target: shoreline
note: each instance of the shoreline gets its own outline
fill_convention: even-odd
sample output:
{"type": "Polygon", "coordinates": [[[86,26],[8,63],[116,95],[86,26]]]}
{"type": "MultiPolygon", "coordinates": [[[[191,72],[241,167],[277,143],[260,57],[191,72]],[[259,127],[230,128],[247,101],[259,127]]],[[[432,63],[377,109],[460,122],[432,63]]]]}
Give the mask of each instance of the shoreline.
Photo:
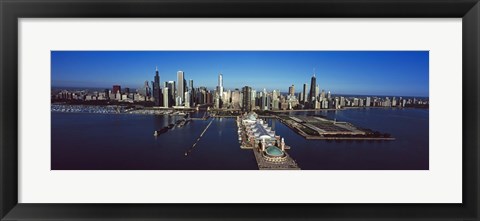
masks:
{"type": "MultiPolygon", "coordinates": [[[[393,110],[397,109],[401,110],[406,109],[418,109],[429,110],[429,108],[411,107],[343,107],[345,108],[335,109],[330,108],[328,109],[310,109],[290,110],[286,110],[264,111],[269,112],[274,114],[283,113],[306,112],[331,111],[340,111],[356,109],[389,109],[393,110]]],[[[194,108],[184,108],[186,109],[178,108],[156,108],[148,107],[139,111],[166,111],[191,112],[195,112],[204,111],[209,112],[220,111],[216,109],[204,110],[194,108]]],[[[131,113],[132,111],[136,111],[138,110],[128,110],[124,112],[120,112],[114,113],[115,112],[105,113],[90,112],[76,111],[64,111],[50,110],[51,113],[77,113],[100,114],[126,114],[149,115],[170,115],[167,113],[163,114],[147,113],[131,113]]],[[[97,105],[71,105],[72,106],[96,107],[100,109],[106,107],[115,108],[124,107],[120,105],[112,105],[108,106],[108,105],[103,106],[97,105]]],[[[215,116],[218,117],[236,117],[236,115],[226,116],[225,115],[221,116],[215,116]]],[[[60,106],[68,106],[70,105],[59,104],[53,104],[60,106]]],[[[228,109],[223,111],[229,111],[228,109]]]]}

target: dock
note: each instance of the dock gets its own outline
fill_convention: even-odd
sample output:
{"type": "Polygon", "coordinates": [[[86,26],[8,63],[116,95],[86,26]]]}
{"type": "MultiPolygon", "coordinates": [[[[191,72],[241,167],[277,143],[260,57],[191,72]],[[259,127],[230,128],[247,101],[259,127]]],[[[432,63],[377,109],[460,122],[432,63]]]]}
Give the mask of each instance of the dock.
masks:
{"type": "Polygon", "coordinates": [[[190,154],[196,146],[197,144],[203,136],[210,126],[212,124],[213,120],[210,121],[210,122],[202,132],[193,145],[185,152],[185,156],[189,156],[187,155],[190,154]]]}
{"type": "Polygon", "coordinates": [[[296,161],[285,151],[292,148],[287,145],[284,139],[278,135],[276,135],[274,130],[264,120],[259,118],[254,111],[250,113],[246,113],[242,116],[237,116],[237,123],[240,148],[246,150],[251,150],[254,154],[259,170],[301,170],[296,161]]]}
{"type": "Polygon", "coordinates": [[[363,141],[361,140],[370,141],[393,141],[396,139],[388,134],[383,134],[372,130],[359,128],[348,122],[339,122],[335,120],[330,120],[316,116],[277,116],[277,119],[292,130],[303,137],[308,140],[354,140],[363,141]]]}

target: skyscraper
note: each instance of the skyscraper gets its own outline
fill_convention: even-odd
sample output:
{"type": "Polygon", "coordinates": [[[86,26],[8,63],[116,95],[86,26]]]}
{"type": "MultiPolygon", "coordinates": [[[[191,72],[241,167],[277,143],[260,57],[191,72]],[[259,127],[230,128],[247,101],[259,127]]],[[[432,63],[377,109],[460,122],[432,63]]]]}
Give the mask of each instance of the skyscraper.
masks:
{"type": "Polygon", "coordinates": [[[190,96],[189,103],[190,101],[190,106],[194,106],[195,104],[194,105],[195,101],[194,103],[195,99],[195,89],[193,84],[193,80],[191,78],[189,81],[189,98],[190,96]]]}
{"type": "Polygon", "coordinates": [[[144,96],[145,99],[143,100],[146,101],[151,95],[151,90],[149,86],[149,81],[145,81],[144,86],[139,89],[138,91],[140,95],[144,96]]]}
{"type": "Polygon", "coordinates": [[[184,76],[184,72],[182,71],[178,71],[177,74],[177,84],[178,84],[177,88],[176,101],[176,105],[181,107],[184,102],[185,85],[184,83],[185,81],[184,76]]]}
{"type": "Polygon", "coordinates": [[[256,102],[256,90],[252,89],[251,92],[251,102],[252,110],[255,109],[256,104],[255,100],[256,102]]]}
{"type": "Polygon", "coordinates": [[[170,107],[174,105],[176,96],[175,98],[176,85],[175,81],[169,81],[167,82],[166,82],[168,89],[169,96],[168,94],[169,103],[168,101],[169,107],[170,107]]]}
{"type": "Polygon", "coordinates": [[[295,88],[293,84],[292,86],[289,87],[289,94],[290,96],[294,96],[295,92],[295,88]]]}
{"type": "Polygon", "coordinates": [[[216,91],[219,95],[221,100],[222,98],[223,100],[223,90],[224,92],[223,83],[223,75],[220,73],[218,76],[218,84],[216,90],[216,91]]]}
{"type": "Polygon", "coordinates": [[[169,100],[170,102],[169,94],[170,96],[169,92],[169,88],[168,87],[164,87],[163,90],[163,107],[169,107],[169,100]]]}
{"type": "Polygon", "coordinates": [[[248,86],[246,86],[242,88],[242,95],[243,93],[242,102],[242,109],[244,112],[248,112],[252,111],[252,106],[253,108],[252,101],[252,88],[248,86]]]}
{"type": "Polygon", "coordinates": [[[160,106],[162,105],[161,101],[162,99],[161,95],[160,80],[158,69],[158,67],[156,67],[156,73],[154,78],[153,89],[153,96],[155,100],[155,106],[160,106]]]}
{"type": "Polygon", "coordinates": [[[116,100],[120,100],[121,98],[121,86],[119,85],[113,85],[112,89],[112,93],[114,97],[116,100]]]}
{"type": "Polygon", "coordinates": [[[303,85],[303,99],[301,100],[304,104],[308,99],[307,98],[307,85],[305,82],[303,85]]]}
{"type": "Polygon", "coordinates": [[[121,92],[121,86],[119,85],[113,85],[112,89],[112,93],[115,94],[118,92],[121,92]]]}
{"type": "Polygon", "coordinates": [[[308,97],[308,102],[314,103],[312,102],[315,101],[316,85],[316,78],[315,73],[314,73],[311,79],[310,90],[308,97]]]}
{"type": "Polygon", "coordinates": [[[185,97],[184,106],[186,107],[190,107],[190,94],[189,92],[185,92],[184,99],[185,97]]]}

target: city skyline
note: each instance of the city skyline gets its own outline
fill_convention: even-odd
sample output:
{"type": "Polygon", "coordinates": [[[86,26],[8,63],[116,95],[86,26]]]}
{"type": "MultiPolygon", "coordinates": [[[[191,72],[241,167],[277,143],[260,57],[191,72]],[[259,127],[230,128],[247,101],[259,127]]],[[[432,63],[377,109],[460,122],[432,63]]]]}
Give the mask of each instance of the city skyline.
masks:
{"type": "Polygon", "coordinates": [[[245,85],[257,90],[261,89],[287,91],[290,86],[295,85],[296,93],[300,92],[304,84],[311,88],[311,78],[314,74],[320,90],[331,91],[336,94],[377,95],[398,96],[411,96],[428,97],[428,51],[248,51],[116,51],[52,51],[52,87],[67,87],[108,88],[112,85],[121,85],[125,87],[137,88],[156,74],[157,67],[160,77],[160,85],[167,81],[177,81],[179,70],[189,84],[191,78],[195,83],[196,87],[203,86],[213,90],[217,87],[219,74],[223,75],[222,79],[224,90],[242,89],[245,85]],[[184,65],[185,68],[176,68],[184,65]]]}

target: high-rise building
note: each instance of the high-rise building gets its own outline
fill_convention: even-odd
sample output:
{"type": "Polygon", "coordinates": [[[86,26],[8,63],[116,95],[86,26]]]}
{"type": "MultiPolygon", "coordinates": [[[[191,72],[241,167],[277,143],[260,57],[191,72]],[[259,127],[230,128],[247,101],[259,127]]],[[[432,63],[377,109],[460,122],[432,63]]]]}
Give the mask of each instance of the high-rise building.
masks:
{"type": "Polygon", "coordinates": [[[220,73],[218,77],[218,82],[217,91],[218,95],[219,93],[221,100],[223,96],[224,87],[223,89],[223,75],[220,73]]]}
{"type": "Polygon", "coordinates": [[[114,99],[119,100],[121,100],[121,86],[119,85],[113,85],[112,90],[112,94],[114,95],[114,99]]]}
{"type": "Polygon", "coordinates": [[[220,95],[222,99],[223,99],[225,103],[231,103],[232,101],[232,92],[230,89],[227,91],[223,91],[223,95],[220,95]]]}
{"type": "Polygon", "coordinates": [[[345,102],[345,98],[344,97],[340,97],[340,107],[343,107],[341,108],[345,107],[346,103],[345,102]]]}
{"type": "Polygon", "coordinates": [[[278,100],[279,98],[279,96],[280,92],[276,90],[273,90],[272,93],[272,100],[278,100]]]}
{"type": "Polygon", "coordinates": [[[175,101],[176,82],[174,81],[170,81],[166,82],[166,84],[168,88],[169,96],[168,94],[169,103],[168,101],[169,107],[170,107],[174,105],[175,101]]]}
{"type": "Polygon", "coordinates": [[[189,81],[189,94],[190,100],[189,98],[190,106],[194,106],[195,104],[195,89],[193,84],[193,80],[191,78],[189,81]]]}
{"type": "Polygon", "coordinates": [[[144,86],[144,92],[146,97],[150,97],[151,95],[151,89],[149,85],[149,82],[147,81],[145,81],[144,86]]]}
{"type": "Polygon", "coordinates": [[[315,73],[314,73],[311,79],[310,90],[308,97],[308,102],[311,102],[313,104],[314,100],[315,102],[316,85],[316,78],[315,73]]]}
{"type": "Polygon", "coordinates": [[[117,94],[117,92],[121,92],[121,86],[119,85],[113,85],[112,89],[112,93],[115,94],[117,94]]]}
{"type": "Polygon", "coordinates": [[[185,98],[184,106],[186,107],[190,107],[190,92],[186,91],[188,92],[185,92],[184,98],[185,98]]]}
{"type": "Polygon", "coordinates": [[[304,103],[308,101],[307,94],[307,85],[305,82],[303,85],[303,99],[301,101],[304,103]]]}
{"type": "Polygon", "coordinates": [[[241,93],[239,89],[237,87],[232,93],[231,101],[231,105],[234,109],[238,109],[240,108],[241,98],[241,93]]]}
{"type": "Polygon", "coordinates": [[[110,90],[108,89],[106,89],[104,90],[105,96],[108,100],[110,93],[109,94],[110,90]]]}
{"type": "Polygon", "coordinates": [[[155,75],[153,85],[153,96],[155,100],[155,106],[160,106],[162,105],[161,101],[162,99],[161,95],[160,80],[159,74],[158,67],[156,67],[155,75]]]}
{"type": "Polygon", "coordinates": [[[178,87],[177,85],[176,101],[176,105],[178,106],[182,106],[183,102],[185,101],[184,97],[185,89],[185,85],[184,72],[182,71],[178,71],[177,74],[177,81],[178,87]]]}
{"type": "Polygon", "coordinates": [[[197,104],[206,104],[207,102],[207,88],[205,87],[199,87],[197,91],[196,100],[197,104]]]}
{"type": "Polygon", "coordinates": [[[292,86],[289,87],[289,94],[290,96],[294,96],[295,92],[295,88],[293,84],[292,86]]]}
{"type": "Polygon", "coordinates": [[[163,107],[169,107],[169,103],[170,99],[169,97],[170,93],[169,94],[169,89],[168,87],[164,87],[163,90],[163,107]]]}
{"type": "Polygon", "coordinates": [[[255,109],[256,105],[255,100],[256,102],[256,90],[252,89],[251,92],[251,102],[252,110],[255,109]]]}
{"type": "Polygon", "coordinates": [[[221,103],[220,98],[218,93],[219,92],[215,93],[214,106],[215,109],[220,109],[221,107],[221,103]]]}
{"type": "Polygon", "coordinates": [[[246,86],[242,88],[242,95],[243,93],[242,102],[242,111],[247,112],[248,112],[252,111],[253,107],[252,102],[252,88],[248,86],[246,86]]]}

